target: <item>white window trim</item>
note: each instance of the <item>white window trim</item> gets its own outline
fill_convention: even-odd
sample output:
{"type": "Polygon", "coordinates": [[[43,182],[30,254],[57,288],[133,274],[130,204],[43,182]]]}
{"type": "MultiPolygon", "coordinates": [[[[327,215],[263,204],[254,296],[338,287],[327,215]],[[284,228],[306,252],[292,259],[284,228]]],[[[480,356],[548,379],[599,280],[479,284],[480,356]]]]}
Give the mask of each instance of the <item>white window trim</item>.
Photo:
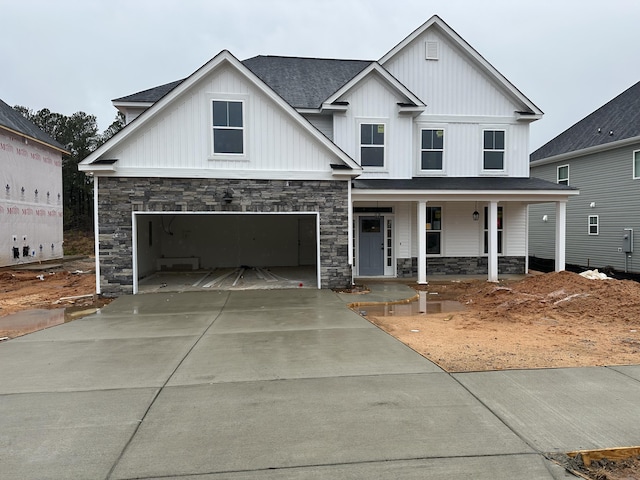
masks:
{"type": "Polygon", "coordinates": [[[556,183],[561,184],[561,181],[566,181],[566,183],[562,183],[564,185],[569,185],[570,177],[570,168],[569,164],[564,164],[566,165],[559,165],[557,168],[557,174],[556,183]],[[566,179],[560,179],[560,169],[566,167],[567,171],[567,175],[566,179]]]}
{"type": "Polygon", "coordinates": [[[599,235],[599,215],[588,215],[588,235],[592,236],[596,236],[599,235]],[[591,227],[593,226],[597,227],[596,228],[596,232],[594,233],[591,232],[591,227]],[[596,223],[592,225],[591,221],[592,217],[596,219],[596,223]]]}
{"type": "Polygon", "coordinates": [[[509,131],[505,125],[496,126],[486,125],[481,126],[480,143],[480,152],[481,172],[485,175],[506,175],[507,173],[508,156],[507,154],[509,146],[509,131]],[[504,132],[505,140],[504,150],[500,150],[494,149],[485,151],[503,151],[503,169],[485,169],[484,164],[484,154],[485,150],[484,145],[484,133],[487,131],[500,131],[504,132]]]}
{"type": "Polygon", "coordinates": [[[417,125],[417,146],[416,169],[417,176],[439,176],[446,175],[446,170],[447,164],[446,160],[447,154],[447,145],[448,139],[447,130],[444,125],[422,124],[417,125]],[[442,169],[438,170],[434,170],[422,169],[422,160],[421,156],[422,150],[422,130],[442,130],[444,135],[442,165],[442,169]]]}
{"type": "Polygon", "coordinates": [[[206,123],[208,130],[208,160],[226,160],[245,161],[249,159],[249,149],[248,142],[249,134],[248,130],[249,102],[249,95],[239,94],[213,93],[208,95],[207,100],[207,118],[206,123]],[[243,154],[221,153],[214,153],[213,114],[213,101],[238,102],[242,103],[243,126],[242,128],[243,134],[243,154]]]}
{"type": "Polygon", "coordinates": [[[640,179],[640,171],[636,171],[636,156],[638,156],[638,160],[640,161],[640,150],[635,150],[634,152],[633,150],[632,161],[632,169],[633,179],[640,179]]]}
{"type": "Polygon", "coordinates": [[[358,164],[361,165],[364,171],[381,172],[388,172],[388,130],[389,118],[358,118],[357,121],[356,135],[357,155],[358,164]],[[368,124],[384,125],[384,131],[383,156],[383,167],[367,166],[363,166],[361,158],[361,149],[363,145],[361,142],[361,125],[368,124]]]}

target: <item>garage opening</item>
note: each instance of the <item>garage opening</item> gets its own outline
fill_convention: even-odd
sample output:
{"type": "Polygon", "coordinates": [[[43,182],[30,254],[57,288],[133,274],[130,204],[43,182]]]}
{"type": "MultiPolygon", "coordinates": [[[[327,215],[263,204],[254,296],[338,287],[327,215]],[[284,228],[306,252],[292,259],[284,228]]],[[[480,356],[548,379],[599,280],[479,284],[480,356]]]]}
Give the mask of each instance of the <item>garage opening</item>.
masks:
{"type": "Polygon", "coordinates": [[[238,289],[319,288],[320,284],[318,262],[319,255],[318,238],[318,213],[238,213],[216,212],[205,213],[183,212],[134,212],[133,219],[134,241],[134,293],[210,289],[238,289]]]}

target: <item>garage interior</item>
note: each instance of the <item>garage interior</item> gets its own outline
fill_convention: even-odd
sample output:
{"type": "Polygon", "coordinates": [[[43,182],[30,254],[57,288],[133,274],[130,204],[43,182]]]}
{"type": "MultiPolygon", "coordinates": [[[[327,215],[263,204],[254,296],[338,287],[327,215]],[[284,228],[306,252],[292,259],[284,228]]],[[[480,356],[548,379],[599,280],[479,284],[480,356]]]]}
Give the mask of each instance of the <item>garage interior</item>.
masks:
{"type": "Polygon", "coordinates": [[[176,212],[148,213],[134,213],[135,244],[134,259],[135,265],[134,274],[137,281],[134,287],[134,293],[148,293],[160,291],[181,291],[215,289],[252,289],[319,288],[318,261],[318,215],[314,213],[228,213],[214,212],[206,213],[176,212]]]}

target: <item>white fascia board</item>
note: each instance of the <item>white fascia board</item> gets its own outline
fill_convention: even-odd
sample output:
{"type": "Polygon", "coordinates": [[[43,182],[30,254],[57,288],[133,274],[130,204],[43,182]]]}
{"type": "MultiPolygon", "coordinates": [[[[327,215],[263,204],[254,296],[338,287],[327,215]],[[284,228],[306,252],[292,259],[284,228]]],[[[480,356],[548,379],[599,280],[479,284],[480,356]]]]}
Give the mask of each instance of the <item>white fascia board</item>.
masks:
{"type": "Polygon", "coordinates": [[[377,62],[373,62],[331,96],[323,102],[323,109],[331,107],[341,107],[332,104],[371,74],[377,73],[392,89],[418,106],[426,107],[426,104],[398,80],[393,76],[377,62]]]}
{"type": "Polygon", "coordinates": [[[533,161],[530,162],[530,167],[535,167],[557,162],[563,162],[575,158],[592,154],[599,153],[611,150],[628,146],[636,143],[640,143],[640,136],[637,136],[617,141],[573,151],[546,158],[533,161]]]}
{"type": "Polygon", "coordinates": [[[515,112],[515,117],[518,122],[531,122],[536,121],[542,118],[544,114],[532,114],[520,112],[515,112]]]}
{"type": "MultiPolygon", "coordinates": [[[[345,175],[337,175],[335,171],[328,170],[318,171],[300,171],[262,170],[233,170],[211,169],[183,169],[161,168],[122,168],[112,171],[84,169],[87,171],[93,171],[94,176],[115,177],[125,177],[146,178],[150,177],[171,178],[193,178],[271,180],[350,180],[355,174],[346,174],[350,170],[345,170],[345,175]]],[[[356,176],[362,172],[355,172],[356,176]]]]}
{"type": "Polygon", "coordinates": [[[510,201],[534,203],[544,202],[567,201],[570,196],[579,195],[579,190],[563,191],[544,190],[536,191],[506,190],[489,191],[459,190],[433,190],[429,191],[419,190],[367,190],[363,193],[357,189],[352,189],[353,202],[360,201],[412,201],[425,200],[429,202],[440,201],[510,201]]]}
{"type": "Polygon", "coordinates": [[[298,113],[301,114],[320,114],[322,113],[322,109],[320,108],[295,108],[298,113]]]}
{"type": "Polygon", "coordinates": [[[126,102],[112,101],[112,105],[118,109],[123,108],[149,108],[154,105],[154,102],[126,102]]]}
{"type": "Polygon", "coordinates": [[[328,112],[332,113],[336,112],[339,113],[343,113],[347,111],[348,109],[348,105],[336,105],[325,103],[324,102],[320,110],[320,113],[328,113],[328,112]]]}
{"type": "Polygon", "coordinates": [[[403,115],[409,115],[415,117],[416,117],[420,115],[425,111],[426,107],[427,106],[402,106],[398,105],[398,114],[403,115]]]}
{"type": "Polygon", "coordinates": [[[103,172],[116,172],[116,167],[115,163],[111,164],[98,164],[86,165],[78,164],[78,171],[88,172],[90,174],[97,174],[103,172]]]}
{"type": "Polygon", "coordinates": [[[127,112],[131,110],[139,110],[143,111],[151,107],[155,103],[151,102],[122,102],[112,101],[112,105],[120,112],[126,115],[127,112]]]}
{"type": "Polygon", "coordinates": [[[348,166],[355,169],[360,169],[359,165],[318,130],[266,84],[260,79],[227,50],[223,51],[197,70],[180,84],[145,111],[132,122],[103,145],[82,161],[81,164],[89,165],[137,131],[143,125],[163,112],[169,104],[203,78],[222,64],[230,65],[242,74],[260,90],[289,114],[291,118],[348,166]]]}
{"type": "Polygon", "coordinates": [[[381,58],[378,62],[383,66],[428,29],[434,26],[451,39],[461,50],[467,57],[482,69],[509,93],[537,115],[543,115],[543,112],[516,87],[483,57],[468,43],[437,15],[434,15],[381,58]]]}

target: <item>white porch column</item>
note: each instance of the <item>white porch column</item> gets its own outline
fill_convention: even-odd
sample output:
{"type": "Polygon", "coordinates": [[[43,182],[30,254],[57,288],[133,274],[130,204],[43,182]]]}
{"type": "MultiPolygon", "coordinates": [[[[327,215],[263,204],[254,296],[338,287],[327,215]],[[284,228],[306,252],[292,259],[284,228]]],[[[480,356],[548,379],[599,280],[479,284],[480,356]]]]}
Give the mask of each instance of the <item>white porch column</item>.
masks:
{"type": "Polygon", "coordinates": [[[493,282],[498,282],[498,234],[497,201],[490,201],[488,205],[488,281],[493,282]]]}
{"type": "Polygon", "coordinates": [[[556,204],[556,226],[555,235],[556,239],[555,246],[555,271],[557,272],[565,270],[566,240],[566,202],[558,201],[556,204]]]}
{"type": "Polygon", "coordinates": [[[417,216],[418,250],[418,284],[427,284],[427,272],[426,249],[426,201],[422,200],[419,200],[417,206],[417,216]]]}

